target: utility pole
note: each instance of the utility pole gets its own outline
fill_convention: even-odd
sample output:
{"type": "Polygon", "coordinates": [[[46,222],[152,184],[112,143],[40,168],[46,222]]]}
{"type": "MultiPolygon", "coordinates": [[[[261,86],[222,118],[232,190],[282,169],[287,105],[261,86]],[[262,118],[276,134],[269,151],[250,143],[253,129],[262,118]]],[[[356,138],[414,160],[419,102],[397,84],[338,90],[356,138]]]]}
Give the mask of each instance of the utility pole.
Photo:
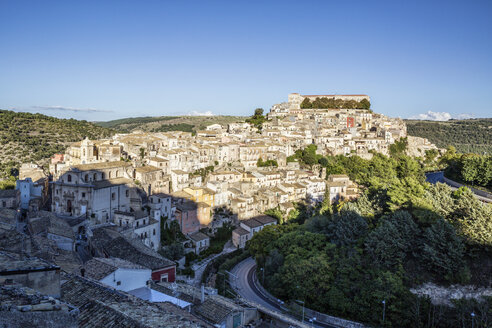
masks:
{"type": "Polygon", "coordinates": [[[302,304],[302,323],[304,323],[304,317],[305,303],[304,301],[296,300],[298,302],[302,304]]]}
{"type": "Polygon", "coordinates": [[[474,321],[475,313],[473,312],[471,313],[472,323],[472,328],[474,328],[474,321]]]}
{"type": "Polygon", "coordinates": [[[383,315],[382,320],[384,325],[385,317],[385,304],[386,304],[385,300],[382,301],[383,307],[383,315]]]}

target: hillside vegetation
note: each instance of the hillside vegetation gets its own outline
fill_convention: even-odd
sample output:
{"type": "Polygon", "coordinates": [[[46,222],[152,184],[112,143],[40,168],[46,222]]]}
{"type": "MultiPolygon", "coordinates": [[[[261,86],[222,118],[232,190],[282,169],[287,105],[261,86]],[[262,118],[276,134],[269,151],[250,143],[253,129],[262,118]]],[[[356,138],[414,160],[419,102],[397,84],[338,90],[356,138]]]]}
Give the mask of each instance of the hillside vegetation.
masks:
{"type": "Polygon", "coordinates": [[[451,120],[443,122],[414,120],[404,120],[408,128],[408,134],[414,136],[426,138],[440,148],[445,148],[451,145],[455,147],[458,152],[463,153],[474,153],[483,154],[485,151],[488,155],[492,153],[492,118],[482,118],[481,119],[451,120]]]}
{"type": "MultiPolygon", "coordinates": [[[[474,327],[490,327],[492,298],[485,297],[479,301],[465,298],[452,301],[453,307],[443,303],[433,304],[428,297],[413,294],[411,290],[429,282],[445,287],[453,284],[486,287],[490,287],[492,244],[492,205],[481,203],[468,188],[454,190],[443,184],[431,185],[425,182],[424,168],[416,159],[406,156],[404,146],[399,149],[394,149],[390,157],[377,153],[370,161],[356,156],[323,157],[327,164],[327,174],[346,174],[361,187],[361,195],[355,200],[341,200],[332,205],[326,200],[316,208],[308,211],[301,204],[289,214],[289,220],[281,224],[267,227],[254,235],[247,245],[258,266],[257,273],[264,273],[262,284],[276,297],[291,305],[300,299],[307,307],[329,314],[368,323],[372,327],[472,327],[470,313],[475,313],[474,327]],[[384,323],[382,317],[382,301],[386,303],[384,323]]],[[[311,148],[295,154],[304,164],[316,155],[311,148]]]]}
{"type": "Polygon", "coordinates": [[[161,132],[176,131],[193,132],[199,130],[205,129],[206,126],[213,124],[218,124],[225,125],[236,122],[244,122],[245,117],[237,116],[161,116],[157,117],[140,117],[120,119],[104,122],[96,122],[97,125],[106,128],[110,128],[123,133],[127,133],[132,131],[139,130],[150,132],[161,132]]]}
{"type": "Polygon", "coordinates": [[[88,122],[71,119],[60,119],[40,114],[22,113],[5,110],[0,110],[0,170],[1,178],[7,178],[12,175],[16,175],[20,164],[26,162],[31,162],[40,163],[56,153],[64,151],[69,143],[78,141],[87,136],[91,139],[96,139],[111,136],[114,132],[113,130],[101,127],[88,122]]]}

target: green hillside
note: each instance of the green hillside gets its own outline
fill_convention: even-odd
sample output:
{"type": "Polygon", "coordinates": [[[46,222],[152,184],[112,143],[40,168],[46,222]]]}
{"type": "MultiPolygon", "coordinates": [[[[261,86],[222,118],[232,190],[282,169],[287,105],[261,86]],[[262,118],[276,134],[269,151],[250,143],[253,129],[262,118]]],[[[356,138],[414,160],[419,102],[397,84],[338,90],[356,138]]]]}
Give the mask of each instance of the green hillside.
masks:
{"type": "Polygon", "coordinates": [[[454,146],[458,152],[467,153],[471,152],[481,154],[485,153],[492,154],[492,118],[480,118],[482,119],[452,120],[443,122],[415,120],[405,120],[408,130],[409,135],[426,138],[440,148],[445,148],[450,145],[454,146]]]}
{"type": "Polygon", "coordinates": [[[161,116],[157,117],[140,117],[120,119],[104,122],[94,122],[99,126],[116,130],[123,133],[127,133],[136,130],[142,130],[148,132],[156,132],[179,131],[191,132],[203,129],[207,126],[213,124],[220,124],[225,125],[236,122],[242,122],[247,118],[240,116],[161,116]]]}
{"type": "Polygon", "coordinates": [[[46,159],[58,152],[63,152],[68,144],[82,139],[87,136],[91,139],[97,139],[111,136],[115,131],[95,125],[86,121],[82,121],[71,119],[60,119],[40,114],[24,113],[5,110],[0,110],[0,172],[1,178],[5,178],[13,174],[15,175],[20,164],[26,162],[33,162],[43,164],[47,163],[46,159]]]}

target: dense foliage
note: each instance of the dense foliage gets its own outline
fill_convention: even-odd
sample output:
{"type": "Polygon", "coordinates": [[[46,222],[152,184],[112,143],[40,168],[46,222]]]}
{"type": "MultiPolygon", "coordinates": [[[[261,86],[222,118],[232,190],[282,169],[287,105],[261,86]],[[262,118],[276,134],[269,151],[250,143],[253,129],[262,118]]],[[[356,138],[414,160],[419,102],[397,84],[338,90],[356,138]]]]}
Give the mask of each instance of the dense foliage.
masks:
{"type": "Polygon", "coordinates": [[[194,130],[193,131],[194,126],[190,124],[184,123],[180,123],[178,124],[163,124],[156,128],[152,129],[151,133],[152,132],[161,132],[178,131],[189,132],[193,132],[194,130]]]}
{"type": "Polygon", "coordinates": [[[440,148],[445,148],[450,145],[454,146],[459,153],[472,153],[482,154],[485,152],[492,155],[492,135],[491,131],[492,123],[492,118],[483,118],[481,119],[455,120],[451,120],[444,122],[412,120],[406,120],[408,134],[414,136],[426,138],[440,148]]]}
{"type": "Polygon", "coordinates": [[[250,256],[249,252],[242,249],[239,249],[232,252],[221,255],[214,260],[209,262],[204,270],[202,277],[202,284],[210,284],[211,277],[215,277],[215,282],[213,286],[218,289],[218,294],[228,297],[235,297],[235,290],[231,287],[230,282],[230,274],[226,271],[229,271],[236,265],[250,256]]]}
{"type": "Polygon", "coordinates": [[[268,120],[266,118],[263,114],[264,112],[263,108],[256,108],[254,113],[250,118],[246,119],[246,122],[249,123],[260,131],[261,131],[263,123],[268,120]]]}
{"type": "Polygon", "coordinates": [[[152,132],[163,132],[174,131],[195,132],[203,129],[207,126],[213,124],[218,124],[225,125],[236,122],[244,122],[245,117],[237,116],[225,116],[215,115],[213,116],[169,116],[147,117],[140,117],[120,119],[104,122],[96,122],[95,124],[104,127],[113,129],[123,133],[128,133],[137,130],[152,132]]]}
{"type": "Polygon", "coordinates": [[[269,160],[263,161],[262,157],[261,159],[260,157],[257,162],[257,167],[278,167],[278,162],[275,160],[269,160]]]}
{"type": "Polygon", "coordinates": [[[366,98],[360,101],[350,100],[345,100],[332,98],[322,97],[317,97],[312,103],[309,98],[305,98],[299,106],[303,109],[308,109],[312,108],[317,109],[365,109],[369,110],[371,104],[366,98]]]}
{"type": "Polygon", "coordinates": [[[386,319],[384,325],[398,327],[444,327],[470,325],[470,312],[476,311],[475,327],[485,327],[491,319],[491,300],[482,302],[459,300],[455,308],[432,305],[429,299],[412,294],[409,289],[430,281],[443,285],[455,283],[488,286],[490,282],[492,247],[492,207],[477,200],[469,190],[464,188],[454,191],[442,184],[432,185],[426,183],[422,166],[416,161],[398,152],[391,158],[376,153],[371,161],[356,157],[323,157],[328,173],[343,173],[362,186],[362,195],[352,202],[341,202],[323,210],[319,207],[314,215],[302,215],[281,225],[267,227],[253,237],[248,246],[259,267],[265,269],[265,286],[278,298],[289,301],[304,300],[307,306],[322,312],[376,325],[382,325],[382,300],[386,301],[386,319]]]}
{"type": "Polygon", "coordinates": [[[442,161],[446,163],[448,166],[445,173],[449,177],[454,180],[466,183],[471,185],[484,187],[492,190],[492,155],[483,156],[471,153],[467,154],[456,154],[452,151],[447,154],[443,157],[442,161]]]}
{"type": "Polygon", "coordinates": [[[56,153],[63,152],[69,143],[79,141],[87,137],[91,139],[97,139],[111,136],[114,131],[100,127],[86,121],[80,121],[72,119],[60,119],[40,114],[24,113],[4,110],[0,110],[0,172],[1,178],[7,178],[13,175],[17,175],[20,164],[26,162],[35,162],[37,163],[50,157],[56,153]]]}

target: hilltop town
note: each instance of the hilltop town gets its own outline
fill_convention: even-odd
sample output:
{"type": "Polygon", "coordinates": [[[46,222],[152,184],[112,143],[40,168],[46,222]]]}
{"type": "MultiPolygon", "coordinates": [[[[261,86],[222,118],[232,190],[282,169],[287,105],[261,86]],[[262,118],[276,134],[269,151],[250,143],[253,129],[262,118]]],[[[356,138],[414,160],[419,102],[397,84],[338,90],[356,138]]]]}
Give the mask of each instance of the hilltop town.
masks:
{"type": "Polygon", "coordinates": [[[267,226],[285,222],[300,203],[308,208],[357,198],[362,188],[343,174],[327,174],[326,169],[317,163],[308,164],[299,160],[297,154],[308,148],[318,155],[358,156],[369,160],[377,153],[388,155],[391,145],[404,139],[408,144],[407,152],[414,156],[423,156],[426,151],[437,148],[425,139],[407,136],[406,124],[401,120],[373,112],[370,107],[370,97],[365,95],[303,95],[292,93],[286,102],[274,105],[265,117],[259,109],[250,120],[225,125],[213,124],[195,133],[178,131],[168,132],[148,132],[136,131],[96,140],[86,138],[70,145],[64,153],[55,154],[50,160],[49,170],[32,163],[22,164],[15,190],[2,190],[0,217],[2,273],[5,277],[10,269],[33,275],[31,267],[42,268],[39,278],[11,277],[9,283],[17,282],[44,294],[60,298],[51,308],[69,311],[73,306],[84,308],[82,315],[93,320],[102,325],[110,324],[109,314],[105,317],[101,310],[122,317],[140,309],[148,314],[132,319],[151,327],[154,316],[178,326],[180,320],[188,326],[232,325],[234,320],[243,320],[241,324],[256,322],[261,318],[258,313],[249,313],[252,304],[242,305],[215,294],[212,288],[199,290],[203,266],[193,264],[211,260],[218,254],[227,254],[244,248],[253,235],[267,226]],[[175,257],[168,251],[174,247],[180,250],[175,257]],[[163,308],[152,303],[171,303],[163,308]],[[41,289],[39,280],[49,279],[41,289]],[[222,309],[223,314],[216,316],[217,308],[222,309]]]}

